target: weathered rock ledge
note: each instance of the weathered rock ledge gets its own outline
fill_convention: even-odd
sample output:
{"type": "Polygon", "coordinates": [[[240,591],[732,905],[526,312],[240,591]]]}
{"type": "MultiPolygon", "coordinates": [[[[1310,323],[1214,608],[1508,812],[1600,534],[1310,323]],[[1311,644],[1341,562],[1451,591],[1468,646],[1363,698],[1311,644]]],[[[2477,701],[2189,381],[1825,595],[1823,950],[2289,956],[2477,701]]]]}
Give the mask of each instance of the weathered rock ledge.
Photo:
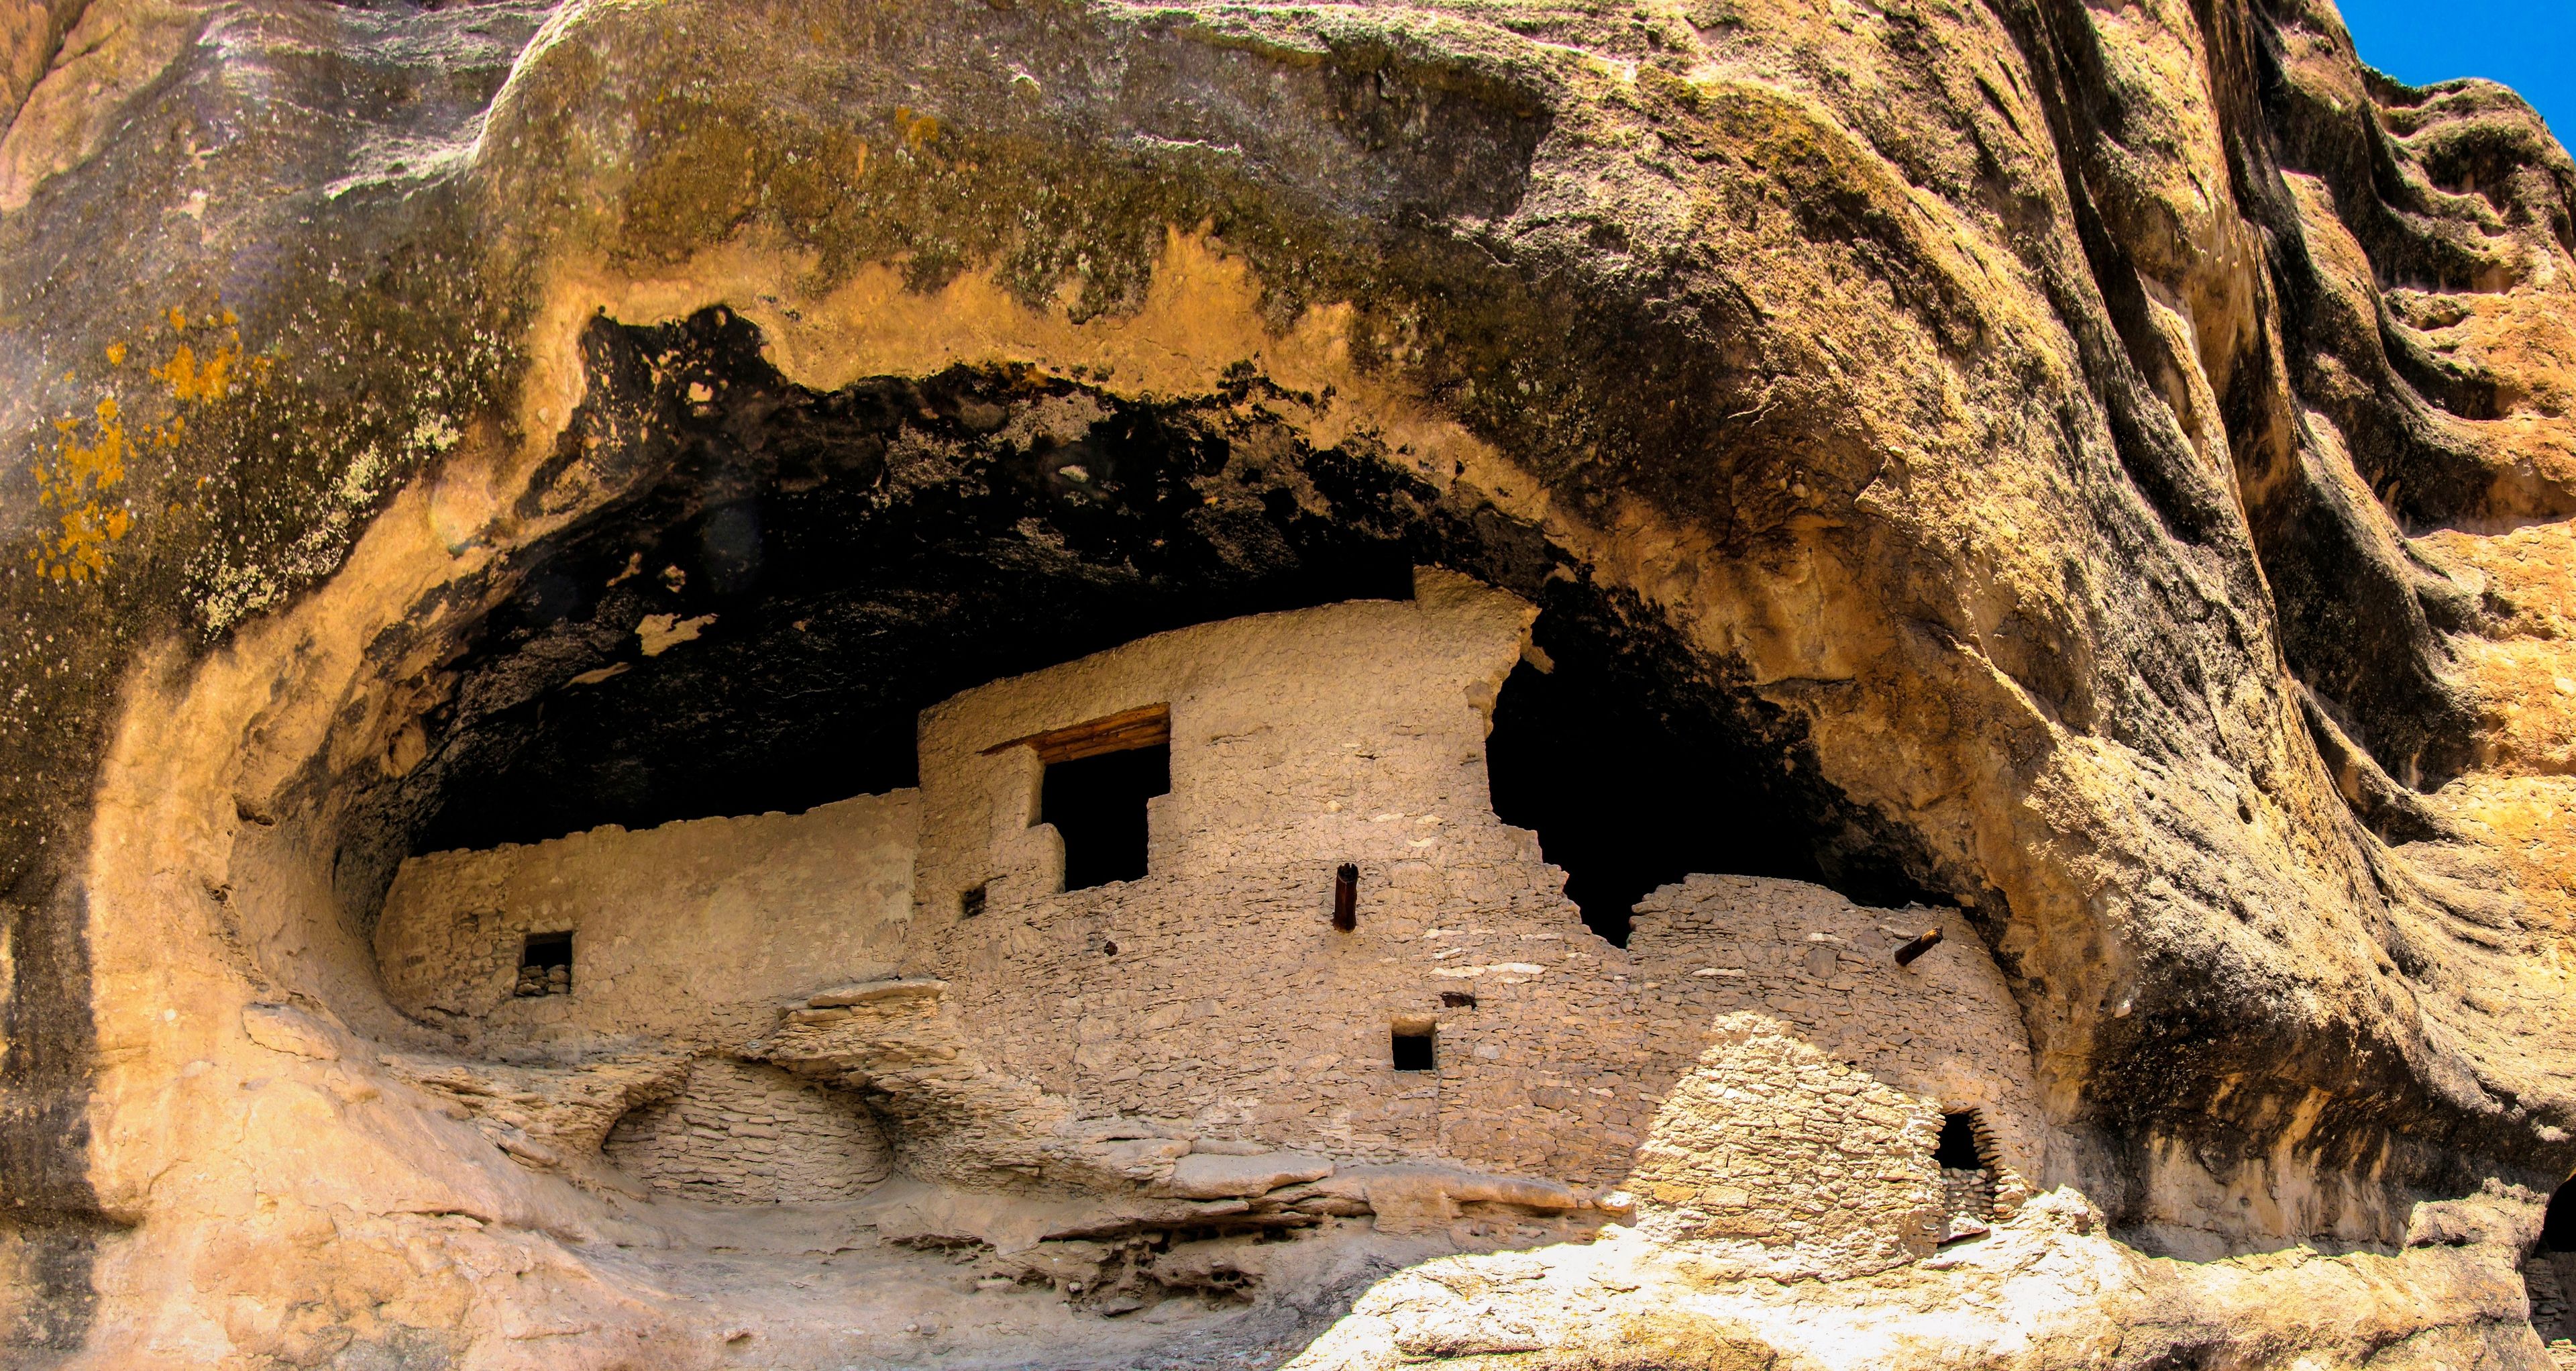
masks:
{"type": "Polygon", "coordinates": [[[2576,165],[2523,101],[2483,81],[2407,89],[2362,66],[2329,0],[1370,5],[389,3],[47,0],[0,28],[0,1361],[28,1367],[1111,1364],[2542,1366],[2565,1301],[2542,1206],[2576,1166],[2576,851],[2576,165]],[[1171,748],[1155,860],[1225,893],[1082,895],[1043,774],[1108,745],[1171,748]],[[808,1204],[759,1119],[714,1141],[777,1184],[759,1206],[700,1203],[620,1166],[756,1095],[836,1150],[808,1204]],[[543,861],[636,908],[712,910],[686,967],[730,988],[671,996],[597,931],[551,966],[520,939],[573,935],[543,861]],[[387,902],[507,850],[520,882],[389,958],[387,902]],[[746,899],[617,866],[612,835],[663,842],[678,872],[745,864],[799,873],[746,899]],[[1263,1055],[1327,1015],[1230,977],[1254,958],[1366,1030],[1368,1050],[1263,1055]],[[1725,1111],[1755,1101],[1830,1182],[1813,1210],[1725,1111]],[[1128,929],[1183,909],[1234,950],[1180,977],[1128,929]],[[1439,1034],[1508,1099],[1395,1078],[1439,1034]],[[1990,1231],[1952,1244],[1943,1169],[1987,1172],[1990,1231]],[[1955,958],[1898,983],[1888,939],[1935,925],[1955,958]],[[1312,669],[1268,713],[1223,691],[1286,662],[1312,669]],[[1364,907],[1350,943],[1325,923],[1341,881],[1364,907]],[[1933,1153],[1951,1117],[2000,1158],[1933,1153]]]}

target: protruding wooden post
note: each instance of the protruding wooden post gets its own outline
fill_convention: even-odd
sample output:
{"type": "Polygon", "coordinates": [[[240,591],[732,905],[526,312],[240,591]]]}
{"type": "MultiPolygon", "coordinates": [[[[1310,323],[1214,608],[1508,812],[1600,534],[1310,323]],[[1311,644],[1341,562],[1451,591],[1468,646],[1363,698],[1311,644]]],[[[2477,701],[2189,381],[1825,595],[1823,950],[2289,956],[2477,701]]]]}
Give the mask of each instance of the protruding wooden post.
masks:
{"type": "Polygon", "coordinates": [[[1351,863],[1344,863],[1338,867],[1335,876],[1333,911],[1333,924],[1336,929],[1347,932],[1356,929],[1356,895],[1358,867],[1351,863]]]}
{"type": "Polygon", "coordinates": [[[1924,931],[1922,935],[1900,946],[1893,955],[1898,966],[1906,966],[1940,943],[1943,936],[1938,927],[1924,931]]]}

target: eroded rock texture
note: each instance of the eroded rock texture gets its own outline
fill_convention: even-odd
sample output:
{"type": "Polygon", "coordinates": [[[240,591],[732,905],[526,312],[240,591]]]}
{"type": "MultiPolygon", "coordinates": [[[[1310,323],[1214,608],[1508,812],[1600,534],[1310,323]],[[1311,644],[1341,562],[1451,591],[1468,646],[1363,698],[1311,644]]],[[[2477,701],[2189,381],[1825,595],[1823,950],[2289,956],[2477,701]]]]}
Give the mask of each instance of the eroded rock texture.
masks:
{"type": "MultiPolygon", "coordinates": [[[[2576,1158],[2570,756],[2576,587],[2576,166],[2521,100],[2489,83],[2405,89],[2363,68],[2327,0],[1830,0],[1635,5],[450,4],[30,0],[0,11],[0,891],[0,1342],[11,1365],[463,1366],[1383,1364],[1513,1354],[1515,1365],[2547,1365],[2518,1267],[2576,1158]],[[1423,893],[1417,944],[1451,905],[1591,959],[1477,951],[1498,985],[1584,984],[1578,1016],[1515,989],[1498,1004],[1627,1038],[1548,1059],[1666,1063],[1534,1085],[1586,1158],[1634,1125],[1649,1191],[1567,1164],[1472,1165],[1484,1143],[1395,1119],[1168,1117],[1029,1056],[1057,1009],[1004,991],[1016,957],[1065,957],[1070,923],[976,950],[1055,855],[926,852],[876,961],[727,1004],[724,1029],[485,1027],[380,961],[379,915],[413,856],[939,789],[915,720],[965,690],[1187,626],[1452,585],[1517,596],[1526,639],[1451,707],[1490,723],[1491,811],[1464,814],[1518,894],[1423,893]],[[1873,982],[1775,940],[1876,960],[1921,925],[2019,1013],[1990,1098],[1845,1022],[1873,982]],[[1777,1068],[1801,1118],[1868,1119],[1885,1224],[1801,1217],[1725,1146],[1731,1083],[1777,1068]],[[760,1152],[686,1131],[774,1077],[848,1156],[758,1218],[657,1193],[760,1152]],[[1944,1108],[2005,1117],[2007,1213],[1961,1223],[1926,1146],[1944,1108]],[[1815,926],[1709,905],[1712,876],[1827,885],[1815,926]],[[1762,1269],[1817,1279],[1794,1311],[1762,1269]]],[[[1264,990],[1135,985],[1159,1000],[1075,1043],[1141,1042],[1264,990]]],[[[1482,1006],[1367,1002],[1398,1037],[1482,1006]]],[[[524,997],[503,948],[492,1003],[524,997]]]]}

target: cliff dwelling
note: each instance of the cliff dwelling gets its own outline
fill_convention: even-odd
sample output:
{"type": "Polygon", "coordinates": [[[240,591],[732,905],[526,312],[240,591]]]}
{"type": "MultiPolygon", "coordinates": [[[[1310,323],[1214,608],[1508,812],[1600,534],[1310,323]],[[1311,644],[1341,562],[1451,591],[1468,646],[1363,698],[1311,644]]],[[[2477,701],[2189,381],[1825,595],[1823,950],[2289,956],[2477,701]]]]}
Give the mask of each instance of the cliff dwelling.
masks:
{"type": "Polygon", "coordinates": [[[1866,1271],[1929,1250],[1962,1224],[1941,1101],[1978,1100],[1975,1219],[2005,1216],[2057,1159],[1999,974],[1979,953],[1897,966],[1890,950],[1943,911],[1867,909],[1813,883],[1701,873],[1651,891],[1621,947],[1593,932],[1535,832],[1501,823],[1487,799],[1491,713],[1512,672],[1533,657],[1531,604],[1452,572],[1422,570],[1404,599],[1348,601],[1176,629],[947,697],[919,714],[916,784],[810,808],[417,855],[396,870],[371,935],[391,1005],[445,1040],[395,1068],[447,1097],[512,1155],[624,1200],[746,1206],[847,1200],[920,1208],[941,1190],[994,1197],[945,1238],[990,1247],[984,1270],[1065,1289],[1076,1308],[1162,1298],[1162,1263],[1186,1258],[1180,1290],[1206,1296],[1204,1261],[1224,1262],[1233,1299],[1286,1257],[1262,1250],[1366,1217],[1371,1232],[1434,1232],[1471,1246],[1531,1246],[1718,1190],[1730,1212],[1702,1215],[1752,1269],[1866,1271]],[[1729,1150],[1656,1147],[1676,1092],[1726,1091],[1729,1150]],[[1745,1049],[1715,1069],[1701,1055],[1708,1021],[1741,1025],[1745,1049]],[[1157,1245],[1122,1275],[1101,1268],[1106,1238],[1157,1245]],[[1843,1203],[1826,1223],[1798,1211],[1821,1183],[1843,1203]]]}
{"type": "Polygon", "coordinates": [[[42,0],[0,16],[0,1355],[9,1371],[844,1371],[2271,1369],[2576,1367],[2576,464],[2576,165],[2530,103],[2490,81],[2405,86],[2364,63],[2332,2],[1121,5],[42,0]]]}

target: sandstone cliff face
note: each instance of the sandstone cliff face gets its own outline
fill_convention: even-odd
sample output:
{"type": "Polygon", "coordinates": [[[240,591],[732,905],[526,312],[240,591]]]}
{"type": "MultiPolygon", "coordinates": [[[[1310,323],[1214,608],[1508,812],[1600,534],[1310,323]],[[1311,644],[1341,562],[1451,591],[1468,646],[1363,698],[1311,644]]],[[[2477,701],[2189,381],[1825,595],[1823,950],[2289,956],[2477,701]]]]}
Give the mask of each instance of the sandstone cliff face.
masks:
{"type": "MultiPolygon", "coordinates": [[[[411,852],[793,808],[904,784],[914,711],[972,685],[1169,626],[1379,593],[1414,564],[1445,566],[1522,596],[1540,611],[1533,649],[1632,690],[1689,755],[1724,759],[1768,874],[1820,879],[1866,902],[1956,904],[2005,973],[2079,1200],[2038,1216],[1979,1299],[2045,1289],[2046,1326],[2020,1329],[2062,1363],[2537,1364],[2510,1265],[2575,1164],[2576,1062],[2555,1029],[2576,975],[2576,165],[2518,98],[2479,82],[2400,88],[2362,67],[2325,0],[1711,1],[1603,8],[532,3],[337,9],[292,1],[93,0],[0,14],[0,1310],[11,1355],[73,1364],[718,1364],[730,1340],[640,1268],[567,1254],[643,1235],[493,1153],[471,1121],[424,1108],[368,1113],[380,1053],[441,1047],[386,999],[369,950],[383,890],[411,852]],[[637,655],[637,629],[707,616],[705,650],[637,655]],[[261,1040],[244,1008],[290,1007],[315,1026],[261,1040]],[[2245,1257],[2309,1242],[2353,1256],[2245,1257]]],[[[1536,1351],[1569,1365],[1621,1365],[1544,1274],[1405,1277],[1324,1344],[1317,1365],[1536,1351]],[[1439,1332],[1499,1281],[1537,1312],[1512,1346],[1439,1332]]],[[[1746,1304],[1673,1317],[1692,1365],[2019,1355],[1990,1329],[1885,1317],[1884,1344],[1804,1344],[1746,1304]]],[[[1622,1236],[1583,1259],[1584,1299],[1649,1321],[1710,1277],[1622,1236]]],[[[1165,1355],[1136,1333],[1067,1324],[1108,1358],[1165,1355]]]]}

